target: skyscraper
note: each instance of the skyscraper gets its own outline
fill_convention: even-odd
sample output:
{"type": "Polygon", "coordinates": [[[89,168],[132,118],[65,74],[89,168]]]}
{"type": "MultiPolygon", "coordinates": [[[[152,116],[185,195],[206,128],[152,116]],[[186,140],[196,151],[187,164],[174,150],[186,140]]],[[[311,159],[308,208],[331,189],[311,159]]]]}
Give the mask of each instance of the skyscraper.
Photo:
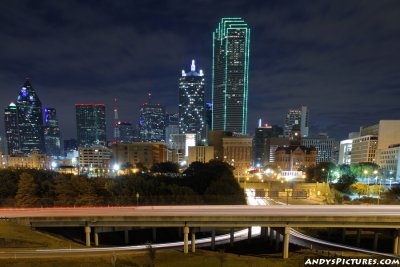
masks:
{"type": "Polygon", "coordinates": [[[9,155],[17,154],[20,150],[19,130],[18,125],[17,107],[12,101],[9,106],[5,109],[4,115],[5,129],[5,134],[7,146],[7,151],[9,155]]]}
{"type": "Polygon", "coordinates": [[[250,41],[250,29],[243,19],[239,18],[222,18],[222,19],[213,34],[213,52],[212,75],[212,95],[213,109],[212,130],[223,130],[245,135],[247,132],[247,112],[248,90],[249,51],[250,41]]]}
{"type": "Polygon", "coordinates": [[[61,152],[60,127],[59,129],[58,120],[56,114],[56,109],[54,108],[46,108],[44,109],[45,117],[44,134],[46,151],[48,156],[60,156],[61,152]]]}
{"type": "Polygon", "coordinates": [[[205,107],[205,78],[202,70],[196,71],[195,60],[192,60],[191,69],[189,73],[182,70],[182,74],[179,78],[179,130],[181,134],[193,133],[196,134],[196,141],[199,143],[206,138],[206,130],[205,107]]]}
{"type": "Polygon", "coordinates": [[[132,143],[134,140],[134,132],[132,124],[128,122],[118,121],[119,141],[121,143],[132,143]]]}
{"type": "Polygon", "coordinates": [[[76,114],[77,133],[78,145],[80,147],[90,147],[94,145],[106,145],[106,137],[105,104],[75,104],[76,114]]]}
{"type": "Polygon", "coordinates": [[[17,111],[17,119],[18,123],[19,135],[20,151],[25,154],[29,154],[33,151],[37,151],[43,153],[45,152],[44,138],[43,131],[43,123],[42,104],[35,91],[28,80],[26,81],[21,89],[16,101],[17,111]]]}
{"type": "Polygon", "coordinates": [[[172,149],[173,144],[172,142],[171,135],[179,134],[179,114],[177,113],[173,113],[175,114],[166,114],[165,119],[165,142],[167,143],[167,147],[170,149],[172,149]]]}
{"type": "Polygon", "coordinates": [[[309,116],[308,108],[306,106],[302,106],[301,109],[291,109],[289,110],[285,119],[284,128],[284,136],[289,137],[292,130],[293,126],[298,125],[300,126],[301,133],[302,137],[308,137],[309,133],[309,128],[308,124],[309,116]]]}
{"type": "Polygon", "coordinates": [[[148,98],[148,102],[144,103],[140,108],[140,116],[138,125],[139,135],[142,142],[165,142],[165,112],[164,107],[159,104],[151,104],[151,95],[149,92],[148,98]]]}
{"type": "Polygon", "coordinates": [[[276,125],[272,126],[265,124],[263,127],[261,124],[261,118],[258,126],[255,130],[255,135],[253,141],[253,161],[254,165],[258,167],[262,167],[266,163],[269,158],[269,151],[266,151],[266,141],[269,139],[278,137],[283,134],[283,128],[276,125]]]}

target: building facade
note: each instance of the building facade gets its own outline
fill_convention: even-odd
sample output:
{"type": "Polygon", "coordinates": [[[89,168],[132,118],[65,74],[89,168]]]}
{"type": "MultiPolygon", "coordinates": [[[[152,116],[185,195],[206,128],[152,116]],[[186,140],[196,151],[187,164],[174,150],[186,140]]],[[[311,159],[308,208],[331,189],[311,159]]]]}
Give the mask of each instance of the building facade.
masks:
{"type": "Polygon", "coordinates": [[[111,150],[103,146],[97,146],[96,145],[89,147],[83,147],[79,148],[79,155],[78,159],[79,173],[83,174],[87,174],[90,176],[96,176],[100,177],[107,176],[112,169],[111,161],[112,155],[111,150]]]}
{"type": "Polygon", "coordinates": [[[143,166],[147,168],[151,168],[155,163],[161,163],[167,161],[167,147],[165,143],[159,142],[136,142],[128,144],[112,144],[113,163],[118,165],[123,166],[129,165],[134,166],[139,163],[143,164],[143,166]]]}
{"type": "Polygon", "coordinates": [[[41,169],[45,170],[51,168],[51,158],[49,158],[46,154],[40,153],[37,151],[31,151],[33,152],[28,155],[9,155],[7,158],[7,166],[10,167],[16,168],[33,169],[41,169]]]}
{"type": "Polygon", "coordinates": [[[214,159],[214,148],[211,146],[193,146],[188,148],[188,165],[189,165],[194,162],[199,162],[206,163],[214,159]]]}
{"type": "Polygon", "coordinates": [[[329,136],[325,134],[321,134],[321,135],[313,137],[306,137],[302,138],[302,145],[308,147],[315,147],[317,151],[317,163],[326,162],[331,162],[336,164],[338,160],[337,158],[339,147],[339,142],[338,142],[333,138],[329,138],[329,136]]]}
{"type": "Polygon", "coordinates": [[[379,150],[377,154],[377,163],[380,167],[385,178],[393,178],[398,181],[399,179],[400,181],[400,144],[394,144],[388,147],[389,148],[379,150]]]}
{"type": "Polygon", "coordinates": [[[18,122],[17,107],[12,101],[9,106],[5,109],[4,115],[5,131],[5,135],[7,147],[7,151],[8,155],[12,155],[20,153],[20,144],[19,131],[18,122]]]}
{"type": "Polygon", "coordinates": [[[148,102],[145,103],[140,107],[138,129],[139,133],[140,141],[145,142],[165,142],[165,111],[164,107],[159,104],[151,104],[151,94],[149,94],[148,102]]]}
{"type": "Polygon", "coordinates": [[[212,101],[213,107],[212,130],[230,131],[238,134],[247,135],[248,87],[249,57],[250,47],[250,29],[243,19],[239,18],[222,18],[217,28],[213,33],[212,89],[212,101]]]}
{"type": "Polygon", "coordinates": [[[222,137],[223,149],[223,160],[227,163],[234,167],[234,174],[237,178],[246,176],[247,173],[250,168],[252,159],[252,146],[253,138],[246,136],[233,136],[229,137],[222,137]]]}
{"type": "Polygon", "coordinates": [[[56,157],[61,155],[61,143],[60,130],[56,113],[56,109],[54,108],[45,108],[44,111],[45,118],[44,123],[44,134],[46,151],[47,155],[56,157]]]}
{"type": "Polygon", "coordinates": [[[167,114],[166,117],[165,121],[166,125],[165,130],[165,141],[167,144],[168,149],[172,149],[173,144],[172,143],[171,135],[178,134],[179,134],[179,114],[177,113],[173,114],[167,114]]]}
{"type": "Polygon", "coordinates": [[[348,165],[351,164],[351,160],[352,144],[352,139],[348,139],[340,141],[339,156],[338,164],[344,164],[348,165]]]}
{"type": "Polygon", "coordinates": [[[352,163],[361,163],[365,162],[376,163],[376,152],[378,144],[378,136],[374,135],[365,135],[367,136],[363,136],[356,138],[355,137],[352,141],[351,162],[352,163]]]}
{"type": "Polygon", "coordinates": [[[90,147],[95,145],[106,146],[106,110],[104,104],[75,104],[76,115],[77,135],[78,147],[90,147]]]}
{"type": "Polygon", "coordinates": [[[186,72],[182,69],[182,73],[179,79],[179,132],[182,134],[192,133],[196,134],[197,143],[204,144],[206,139],[205,96],[205,80],[203,70],[196,71],[195,61],[193,59],[190,72],[186,72]]]}

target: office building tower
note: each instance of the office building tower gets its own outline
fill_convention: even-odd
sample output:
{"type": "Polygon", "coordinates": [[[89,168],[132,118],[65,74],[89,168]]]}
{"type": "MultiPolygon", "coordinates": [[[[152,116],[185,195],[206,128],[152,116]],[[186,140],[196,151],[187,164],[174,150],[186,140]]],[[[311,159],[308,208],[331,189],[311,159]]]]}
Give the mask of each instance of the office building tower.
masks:
{"type": "Polygon", "coordinates": [[[94,145],[99,145],[106,146],[106,122],[105,115],[106,113],[104,104],[75,104],[76,114],[77,136],[78,143],[78,147],[90,147],[94,145]]]}
{"type": "Polygon", "coordinates": [[[207,132],[208,134],[208,131],[212,129],[212,103],[206,103],[206,118],[207,132]]]}
{"type": "Polygon", "coordinates": [[[334,139],[335,138],[331,138],[326,134],[320,134],[320,135],[313,137],[304,137],[301,141],[303,146],[310,147],[315,147],[317,151],[317,163],[326,162],[331,162],[337,164],[338,160],[335,155],[338,155],[339,146],[340,146],[339,142],[334,139]]]}
{"type": "Polygon", "coordinates": [[[267,140],[274,137],[278,137],[283,134],[283,128],[275,125],[273,126],[266,124],[263,126],[260,119],[258,127],[255,130],[255,134],[253,142],[253,162],[254,166],[258,167],[262,167],[266,164],[268,157],[269,153],[270,152],[265,150],[267,140]]]}
{"type": "Polygon", "coordinates": [[[165,142],[165,112],[164,107],[159,104],[151,104],[151,93],[148,96],[148,102],[144,103],[140,108],[140,116],[138,126],[140,141],[145,142],[165,142]]]}
{"type": "Polygon", "coordinates": [[[44,111],[45,116],[44,127],[44,134],[46,151],[47,155],[52,156],[60,156],[61,152],[60,127],[59,129],[59,127],[58,120],[56,114],[56,109],[54,108],[45,108],[44,111]]]}
{"type": "Polygon", "coordinates": [[[132,124],[128,122],[124,122],[118,121],[118,127],[119,142],[122,143],[129,143],[133,142],[134,138],[134,130],[132,124]]]}
{"type": "Polygon", "coordinates": [[[308,109],[306,106],[302,106],[301,109],[291,109],[289,110],[285,119],[284,128],[284,135],[285,137],[289,137],[292,130],[293,126],[298,125],[300,126],[301,133],[302,137],[308,137],[309,133],[309,114],[308,109]]]}
{"type": "Polygon", "coordinates": [[[171,135],[179,134],[179,114],[177,113],[173,114],[166,114],[165,121],[165,141],[167,144],[168,149],[172,149],[173,144],[172,143],[171,135]]]}
{"type": "Polygon", "coordinates": [[[5,109],[4,116],[5,130],[5,134],[7,146],[7,151],[8,155],[12,155],[16,154],[20,152],[20,144],[19,133],[18,122],[17,107],[12,101],[9,106],[5,109]]]}
{"type": "Polygon", "coordinates": [[[43,132],[43,122],[42,105],[40,100],[36,92],[33,88],[29,80],[26,80],[18,95],[16,103],[17,109],[17,115],[19,134],[20,151],[24,154],[29,154],[34,151],[38,151],[40,153],[45,153],[44,137],[43,132]]]}
{"type": "Polygon", "coordinates": [[[212,101],[213,107],[212,130],[216,130],[229,131],[238,134],[246,135],[247,131],[248,87],[249,56],[250,36],[250,29],[243,19],[239,18],[223,18],[216,29],[213,34],[213,50],[212,73],[212,101]]]}
{"type": "Polygon", "coordinates": [[[191,69],[189,73],[182,70],[182,74],[179,78],[179,129],[181,134],[193,133],[196,134],[196,140],[198,144],[204,144],[206,137],[205,100],[205,80],[203,70],[196,71],[195,60],[192,60],[191,69]]]}

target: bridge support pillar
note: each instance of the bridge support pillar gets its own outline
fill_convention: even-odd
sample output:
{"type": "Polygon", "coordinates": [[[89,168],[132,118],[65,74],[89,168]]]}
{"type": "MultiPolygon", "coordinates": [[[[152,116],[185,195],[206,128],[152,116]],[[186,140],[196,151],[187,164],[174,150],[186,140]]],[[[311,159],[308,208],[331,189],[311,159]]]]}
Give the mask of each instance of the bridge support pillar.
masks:
{"type": "Polygon", "coordinates": [[[125,244],[129,244],[129,230],[124,230],[124,240],[125,244]]]}
{"type": "Polygon", "coordinates": [[[359,247],[360,247],[361,235],[361,229],[357,229],[356,240],[356,246],[359,247]]]}
{"type": "Polygon", "coordinates": [[[287,226],[284,228],[284,232],[283,249],[283,258],[286,259],[289,257],[289,249],[290,233],[290,228],[291,227],[287,226]]]}
{"type": "Polygon", "coordinates": [[[248,238],[247,243],[250,244],[251,243],[252,233],[252,227],[248,227],[248,238]]]}
{"type": "Polygon", "coordinates": [[[184,226],[183,230],[184,236],[184,254],[187,254],[188,252],[188,242],[189,228],[188,226],[184,226]]]}
{"type": "Polygon", "coordinates": [[[230,233],[230,247],[233,247],[234,245],[234,230],[235,229],[231,228],[230,233]]]}
{"type": "Polygon", "coordinates": [[[94,243],[97,248],[99,245],[99,238],[98,233],[96,228],[94,228],[94,243]]]}
{"type": "Polygon", "coordinates": [[[393,248],[393,254],[397,256],[399,255],[399,245],[400,237],[399,239],[400,232],[397,228],[395,231],[394,243],[393,248]]]}
{"type": "Polygon", "coordinates": [[[86,246],[89,247],[91,246],[91,237],[90,239],[91,227],[89,226],[85,226],[85,236],[86,246]]]}
{"type": "Polygon", "coordinates": [[[215,229],[213,229],[211,235],[211,249],[214,250],[215,250],[215,236],[216,234],[215,229]]]}
{"type": "Polygon", "coordinates": [[[155,228],[152,228],[152,239],[154,243],[156,240],[157,232],[157,228],[153,227],[155,228]]]}
{"type": "Polygon", "coordinates": [[[377,251],[378,243],[379,236],[379,232],[375,231],[374,234],[373,249],[375,251],[377,251]]]}
{"type": "Polygon", "coordinates": [[[194,253],[195,253],[196,248],[195,241],[195,235],[194,228],[192,228],[191,235],[191,252],[194,253]]]}

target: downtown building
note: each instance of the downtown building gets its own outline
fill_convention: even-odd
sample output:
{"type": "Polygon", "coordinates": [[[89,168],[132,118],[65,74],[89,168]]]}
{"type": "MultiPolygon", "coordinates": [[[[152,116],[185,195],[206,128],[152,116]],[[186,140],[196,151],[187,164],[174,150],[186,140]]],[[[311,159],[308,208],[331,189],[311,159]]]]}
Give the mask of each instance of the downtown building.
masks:
{"type": "Polygon", "coordinates": [[[189,133],[196,134],[196,143],[201,144],[206,144],[206,132],[205,89],[205,80],[203,70],[196,71],[195,60],[192,60],[191,68],[190,72],[186,72],[183,69],[179,81],[179,130],[180,134],[187,134],[189,133]]]}
{"type": "Polygon", "coordinates": [[[45,108],[44,111],[45,118],[44,125],[44,133],[45,145],[46,151],[49,156],[57,157],[61,155],[61,145],[60,130],[55,108],[45,108]]]}
{"type": "Polygon", "coordinates": [[[134,129],[131,123],[122,121],[118,121],[117,124],[118,124],[119,136],[119,142],[122,143],[130,143],[134,141],[134,129]]]}
{"type": "Polygon", "coordinates": [[[269,150],[266,150],[266,146],[267,140],[270,140],[272,138],[276,138],[282,135],[283,131],[282,127],[276,126],[277,125],[271,126],[266,123],[263,127],[260,119],[258,127],[255,130],[255,134],[253,142],[253,165],[259,168],[265,165],[269,160],[269,150]]]}
{"type": "Polygon", "coordinates": [[[164,107],[159,104],[151,104],[151,94],[149,94],[148,102],[144,103],[140,108],[139,113],[139,121],[138,126],[139,138],[141,142],[165,142],[165,111],[164,107]]]}
{"type": "Polygon", "coordinates": [[[250,29],[243,19],[239,18],[222,18],[216,29],[213,33],[213,48],[212,71],[212,131],[227,131],[243,135],[247,134],[248,85],[249,60],[250,42],[250,29]]]}
{"type": "Polygon", "coordinates": [[[77,134],[78,148],[87,148],[95,145],[98,146],[106,146],[106,121],[105,116],[106,112],[104,104],[75,104],[76,116],[77,134]]]}
{"type": "Polygon", "coordinates": [[[42,105],[40,100],[28,79],[26,81],[20,91],[15,104],[11,103],[5,110],[4,115],[8,154],[21,154],[28,155],[35,151],[39,153],[45,153],[45,147],[43,129],[43,120],[42,105]]]}
{"type": "Polygon", "coordinates": [[[314,147],[317,151],[317,163],[326,162],[331,162],[337,164],[338,160],[339,150],[339,142],[335,140],[337,139],[331,138],[326,134],[320,134],[320,135],[312,137],[305,137],[301,139],[301,142],[303,146],[310,147],[314,147]]]}
{"type": "Polygon", "coordinates": [[[285,119],[284,126],[284,135],[285,137],[289,137],[291,133],[293,126],[298,125],[300,126],[302,137],[308,137],[309,133],[309,112],[307,106],[303,106],[299,109],[290,109],[287,114],[285,119]]]}

